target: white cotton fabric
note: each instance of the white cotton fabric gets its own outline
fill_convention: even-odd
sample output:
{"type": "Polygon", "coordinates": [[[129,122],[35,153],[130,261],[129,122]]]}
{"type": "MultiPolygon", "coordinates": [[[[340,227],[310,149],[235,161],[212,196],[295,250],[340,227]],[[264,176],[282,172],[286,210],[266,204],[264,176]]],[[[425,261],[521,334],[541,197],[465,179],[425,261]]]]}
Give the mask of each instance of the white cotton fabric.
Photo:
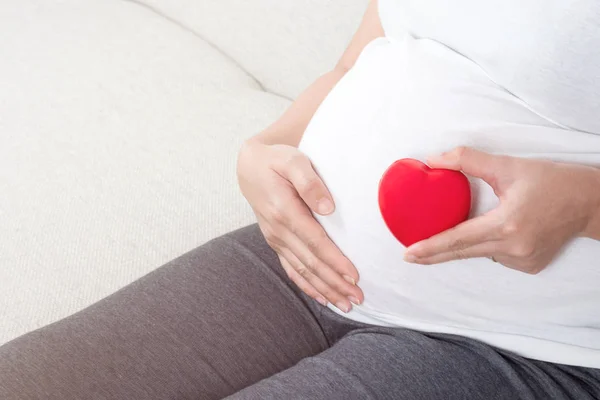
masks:
{"type": "MultiPolygon", "coordinates": [[[[487,151],[524,157],[535,157],[600,166],[600,121],[593,112],[600,92],[600,59],[590,56],[595,47],[572,46],[571,32],[595,34],[597,27],[586,16],[593,10],[600,17],[600,5],[592,7],[592,2],[495,1],[482,3],[462,0],[457,2],[380,0],[380,10],[387,37],[377,39],[366,47],[355,66],[323,102],[307,130],[301,144],[330,189],[337,206],[334,215],[318,218],[329,235],[358,268],[366,302],[346,316],[352,319],[380,325],[398,326],[468,336],[533,359],[600,369],[600,242],[584,238],[574,240],[544,272],[531,276],[483,259],[457,261],[431,267],[411,265],[402,261],[405,248],[390,234],[379,213],[376,190],[383,171],[395,160],[406,157],[421,159],[463,144],[487,151]],[[541,20],[553,26],[553,35],[540,37],[541,20]]],[[[494,208],[498,201],[490,187],[480,181],[472,180],[474,199],[473,216],[494,208]]],[[[589,44],[594,39],[584,35],[578,42],[589,44]]]]}

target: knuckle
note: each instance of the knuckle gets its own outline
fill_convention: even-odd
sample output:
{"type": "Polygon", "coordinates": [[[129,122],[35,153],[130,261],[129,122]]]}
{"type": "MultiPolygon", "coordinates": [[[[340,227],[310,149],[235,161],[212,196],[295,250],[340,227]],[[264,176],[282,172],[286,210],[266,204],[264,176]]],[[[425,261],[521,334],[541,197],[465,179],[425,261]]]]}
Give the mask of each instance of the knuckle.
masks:
{"type": "Polygon", "coordinates": [[[517,258],[526,260],[530,259],[534,256],[535,252],[535,246],[529,242],[521,241],[523,242],[516,243],[513,247],[511,253],[512,256],[517,258]]]}
{"type": "Polygon", "coordinates": [[[466,242],[462,239],[459,239],[461,238],[453,240],[450,244],[450,250],[460,251],[466,249],[468,246],[466,242]]]}
{"type": "Polygon", "coordinates": [[[465,156],[465,155],[468,151],[469,150],[468,147],[464,146],[459,146],[454,150],[455,154],[459,159],[465,156]]]}
{"type": "Polygon", "coordinates": [[[455,258],[461,260],[467,259],[468,257],[468,256],[464,249],[455,249],[453,253],[455,258]]]}
{"type": "Polygon", "coordinates": [[[315,257],[307,257],[306,260],[303,261],[304,266],[310,271],[312,272],[316,272],[318,268],[318,263],[315,257]]]}
{"type": "Polygon", "coordinates": [[[502,225],[501,232],[503,236],[510,236],[514,235],[520,231],[520,224],[514,221],[509,221],[502,225]]]}
{"type": "Polygon", "coordinates": [[[268,213],[269,215],[269,219],[277,223],[283,224],[287,221],[287,217],[284,209],[281,205],[277,204],[271,207],[268,213]]]}
{"type": "Polygon", "coordinates": [[[325,244],[327,236],[323,233],[319,233],[318,235],[312,236],[307,240],[306,244],[309,249],[314,253],[319,253],[323,248],[325,244]]]}
{"type": "Polygon", "coordinates": [[[294,219],[295,220],[290,220],[288,224],[287,223],[287,227],[292,234],[298,237],[303,237],[301,236],[303,232],[301,224],[300,224],[294,219]]]}
{"type": "Polygon", "coordinates": [[[300,276],[306,280],[308,280],[311,274],[310,269],[309,271],[308,267],[302,266],[298,266],[296,270],[296,271],[300,276]]]}
{"type": "Polygon", "coordinates": [[[296,187],[297,190],[301,193],[307,194],[315,192],[320,189],[320,183],[316,176],[313,176],[309,177],[304,177],[304,179],[300,181],[296,187]]]}

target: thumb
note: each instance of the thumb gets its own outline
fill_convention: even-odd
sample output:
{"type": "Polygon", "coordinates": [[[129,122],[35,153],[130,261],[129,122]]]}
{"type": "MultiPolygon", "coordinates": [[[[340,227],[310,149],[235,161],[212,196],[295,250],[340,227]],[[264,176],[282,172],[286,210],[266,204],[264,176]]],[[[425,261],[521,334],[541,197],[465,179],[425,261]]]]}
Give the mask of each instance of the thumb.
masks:
{"type": "Polygon", "coordinates": [[[448,169],[461,171],[468,175],[482,179],[492,186],[496,179],[496,174],[499,170],[501,157],[467,147],[458,147],[452,151],[428,158],[428,164],[433,168],[448,169]]]}
{"type": "Polygon", "coordinates": [[[296,157],[293,162],[288,163],[281,174],[290,181],[302,199],[312,211],[322,215],[326,215],[331,214],[334,210],[334,202],[325,184],[315,170],[308,158],[304,157],[296,157]]]}

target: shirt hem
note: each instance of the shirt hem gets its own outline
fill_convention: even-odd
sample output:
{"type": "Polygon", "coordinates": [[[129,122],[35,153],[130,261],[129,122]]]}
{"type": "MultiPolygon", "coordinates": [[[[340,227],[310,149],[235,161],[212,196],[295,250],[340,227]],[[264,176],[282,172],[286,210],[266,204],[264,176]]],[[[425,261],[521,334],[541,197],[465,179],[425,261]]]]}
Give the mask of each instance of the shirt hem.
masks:
{"type": "Polygon", "coordinates": [[[591,368],[600,369],[600,349],[594,349],[528,336],[506,333],[495,332],[432,324],[419,321],[403,320],[399,318],[393,318],[371,314],[367,314],[355,306],[350,313],[346,314],[331,305],[328,307],[337,314],[345,318],[362,323],[379,326],[405,328],[423,332],[452,334],[477,340],[496,348],[511,352],[526,358],[552,363],[591,368]]]}

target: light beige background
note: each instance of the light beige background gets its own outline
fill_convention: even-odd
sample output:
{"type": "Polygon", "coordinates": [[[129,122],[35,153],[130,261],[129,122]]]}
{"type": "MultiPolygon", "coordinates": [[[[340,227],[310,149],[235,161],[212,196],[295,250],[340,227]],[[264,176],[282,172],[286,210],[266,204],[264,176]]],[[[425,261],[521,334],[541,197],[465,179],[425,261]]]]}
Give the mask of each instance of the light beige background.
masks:
{"type": "Polygon", "coordinates": [[[212,237],[253,221],[252,216],[235,184],[235,156],[241,141],[274,120],[307,84],[333,66],[359,22],[367,0],[146,0],[137,2],[121,0],[24,0],[0,3],[0,343],[79,310],[212,237]]]}

